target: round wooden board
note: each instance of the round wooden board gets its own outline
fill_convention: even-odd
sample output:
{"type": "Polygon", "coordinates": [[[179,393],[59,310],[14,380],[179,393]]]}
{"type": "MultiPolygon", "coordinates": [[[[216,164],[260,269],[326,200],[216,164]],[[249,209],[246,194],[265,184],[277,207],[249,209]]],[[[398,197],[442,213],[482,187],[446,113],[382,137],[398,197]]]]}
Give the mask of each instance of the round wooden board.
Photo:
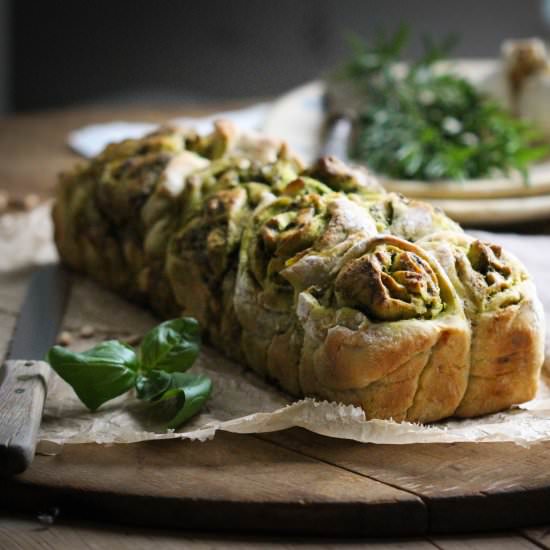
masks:
{"type": "Polygon", "coordinates": [[[351,441],[326,438],[300,429],[257,436],[220,433],[212,440],[204,443],[172,440],[113,446],[87,445],[70,445],[58,456],[38,456],[28,472],[14,478],[1,480],[0,507],[34,514],[58,512],[61,517],[91,518],[131,524],[205,530],[227,530],[334,536],[416,536],[434,533],[451,533],[526,527],[547,522],[550,503],[550,444],[541,444],[529,449],[509,444],[366,445],[351,441]]]}
{"type": "MultiPolygon", "coordinates": [[[[383,184],[390,191],[398,192],[410,197],[420,198],[434,203],[441,207],[458,222],[471,225],[498,225],[517,222],[541,220],[550,217],[550,161],[545,161],[533,166],[530,172],[528,185],[518,176],[459,182],[431,182],[396,180],[380,177],[383,184]]],[[[321,81],[313,81],[289,92],[276,101],[269,115],[264,128],[267,133],[283,138],[308,162],[316,158],[320,149],[320,139],[323,122],[322,99],[325,87],[321,81]]],[[[458,64],[460,72],[471,75],[474,80],[494,69],[496,61],[464,61],[458,64]]]]}

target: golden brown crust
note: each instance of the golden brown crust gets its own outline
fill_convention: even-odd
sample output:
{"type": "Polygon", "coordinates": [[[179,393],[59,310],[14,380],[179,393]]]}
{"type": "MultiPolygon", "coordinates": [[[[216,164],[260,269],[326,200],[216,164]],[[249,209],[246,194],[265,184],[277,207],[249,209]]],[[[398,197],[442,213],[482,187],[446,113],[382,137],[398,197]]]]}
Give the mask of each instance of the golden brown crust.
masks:
{"type": "Polygon", "coordinates": [[[468,417],[495,412],[534,398],[537,389],[541,366],[544,358],[544,316],[541,305],[536,297],[533,282],[525,281],[521,286],[522,302],[491,312],[485,312],[472,319],[472,341],[470,378],[465,396],[456,412],[457,416],[468,417]]]}
{"type": "Polygon", "coordinates": [[[444,233],[437,233],[418,243],[434,254],[446,271],[462,299],[465,312],[471,326],[472,340],[469,359],[471,366],[467,390],[461,403],[456,412],[456,416],[469,417],[492,413],[529,400],[535,396],[544,355],[544,314],[533,284],[521,263],[511,255],[494,245],[480,243],[470,236],[444,233]],[[478,259],[473,254],[485,249],[496,266],[495,274],[489,279],[490,284],[484,283],[480,273],[473,268],[472,260],[477,267],[486,271],[487,265],[479,265],[478,259]]]}
{"type": "Polygon", "coordinates": [[[305,340],[300,369],[300,381],[304,393],[320,395],[326,398],[355,403],[363,408],[368,418],[393,418],[397,420],[432,421],[452,414],[458,406],[466,388],[469,366],[468,356],[470,332],[457,296],[441,268],[417,246],[395,237],[388,236],[371,238],[364,248],[363,257],[376,250],[380,244],[389,245],[414,254],[429,264],[437,278],[438,290],[445,305],[445,311],[436,314],[433,319],[420,318],[381,322],[371,320],[358,310],[324,308],[312,294],[303,291],[298,311],[305,330],[305,340]]]}
{"type": "Polygon", "coordinates": [[[218,122],[212,136],[165,128],[141,140],[128,140],[108,147],[100,156],[61,177],[53,214],[56,241],[62,260],[121,293],[149,303],[161,316],[192,315],[204,326],[211,343],[296,396],[308,395],[363,407],[366,417],[429,422],[452,416],[466,417],[495,412],[534,397],[543,358],[544,315],[533,285],[522,263],[496,245],[477,241],[462,232],[460,227],[430,205],[385,192],[366,170],[349,167],[334,158],[323,159],[307,172],[282,142],[263,137],[243,135],[230,123],[218,122]]]}

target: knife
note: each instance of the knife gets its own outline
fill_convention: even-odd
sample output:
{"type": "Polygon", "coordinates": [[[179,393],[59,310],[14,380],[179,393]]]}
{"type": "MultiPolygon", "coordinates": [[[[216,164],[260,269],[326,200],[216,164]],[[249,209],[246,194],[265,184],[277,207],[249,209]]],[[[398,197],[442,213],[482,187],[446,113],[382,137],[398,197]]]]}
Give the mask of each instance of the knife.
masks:
{"type": "Polygon", "coordinates": [[[322,104],[325,117],[324,127],[322,131],[320,156],[334,156],[345,162],[349,162],[349,150],[355,122],[364,105],[364,96],[358,92],[357,88],[346,81],[328,78],[322,100],[322,104]]]}
{"type": "Polygon", "coordinates": [[[38,431],[41,421],[50,370],[49,365],[43,361],[49,348],[55,343],[64,313],[69,293],[70,283],[68,274],[59,264],[52,264],[40,268],[32,274],[24,301],[19,315],[6,359],[0,370],[0,475],[11,475],[23,472],[31,463],[35,453],[38,431]]]}
{"type": "Polygon", "coordinates": [[[345,162],[349,161],[348,149],[352,131],[352,121],[347,117],[342,115],[333,117],[326,122],[323,134],[320,155],[321,157],[330,156],[335,157],[345,162]]]}

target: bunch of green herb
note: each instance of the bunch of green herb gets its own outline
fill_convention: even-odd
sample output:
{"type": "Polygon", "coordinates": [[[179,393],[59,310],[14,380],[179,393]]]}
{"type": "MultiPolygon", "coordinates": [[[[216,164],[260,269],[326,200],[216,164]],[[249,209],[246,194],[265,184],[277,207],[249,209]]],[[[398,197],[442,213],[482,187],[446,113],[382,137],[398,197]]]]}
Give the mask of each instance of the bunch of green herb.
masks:
{"type": "Polygon", "coordinates": [[[514,118],[496,103],[481,93],[467,80],[449,72],[443,72],[435,66],[448,55],[454,41],[448,38],[439,45],[428,38],[424,42],[424,54],[418,61],[407,64],[402,72],[396,69],[408,40],[408,31],[402,28],[391,37],[379,36],[372,47],[356,38],[353,44],[355,52],[351,60],[337,76],[352,85],[355,94],[364,99],[359,113],[351,152],[351,156],[368,164],[374,171],[394,178],[427,180],[448,179],[461,180],[486,177],[518,170],[526,179],[529,164],[548,153],[547,147],[534,146],[538,137],[537,132],[527,124],[514,118]]]}
{"type": "Polygon", "coordinates": [[[79,398],[92,412],[106,402],[135,388],[139,399],[154,403],[171,401],[175,408],[175,416],[167,423],[167,428],[176,428],[198,412],[211,393],[212,381],[204,375],[185,372],[192,366],[200,351],[200,331],[196,319],[184,317],[164,322],[147,333],[137,350],[116,340],[104,341],[86,352],[77,353],[60,346],[53,346],[48,353],[47,360],[53,369],[72,387],[79,398]]]}

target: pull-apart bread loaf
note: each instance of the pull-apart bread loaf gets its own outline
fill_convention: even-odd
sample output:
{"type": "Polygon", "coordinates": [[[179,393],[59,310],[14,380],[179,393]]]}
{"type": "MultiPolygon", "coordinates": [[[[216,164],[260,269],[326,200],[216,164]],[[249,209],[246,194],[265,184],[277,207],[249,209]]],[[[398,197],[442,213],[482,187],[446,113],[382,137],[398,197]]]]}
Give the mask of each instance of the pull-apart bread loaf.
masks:
{"type": "Polygon", "coordinates": [[[308,395],[363,407],[366,417],[429,422],[452,416],[468,417],[494,412],[533,398],[543,358],[544,317],[533,283],[521,263],[498,246],[473,239],[444,214],[428,205],[386,192],[365,169],[348,166],[333,158],[323,158],[306,170],[282,142],[243,134],[226,122],[219,122],[211,135],[201,136],[185,129],[164,128],[144,138],[110,145],[98,156],[61,176],[53,214],[57,247],[64,262],[118,292],[146,304],[164,318],[185,315],[197,317],[209,342],[228,356],[247,365],[295,396],[308,395]]]}

